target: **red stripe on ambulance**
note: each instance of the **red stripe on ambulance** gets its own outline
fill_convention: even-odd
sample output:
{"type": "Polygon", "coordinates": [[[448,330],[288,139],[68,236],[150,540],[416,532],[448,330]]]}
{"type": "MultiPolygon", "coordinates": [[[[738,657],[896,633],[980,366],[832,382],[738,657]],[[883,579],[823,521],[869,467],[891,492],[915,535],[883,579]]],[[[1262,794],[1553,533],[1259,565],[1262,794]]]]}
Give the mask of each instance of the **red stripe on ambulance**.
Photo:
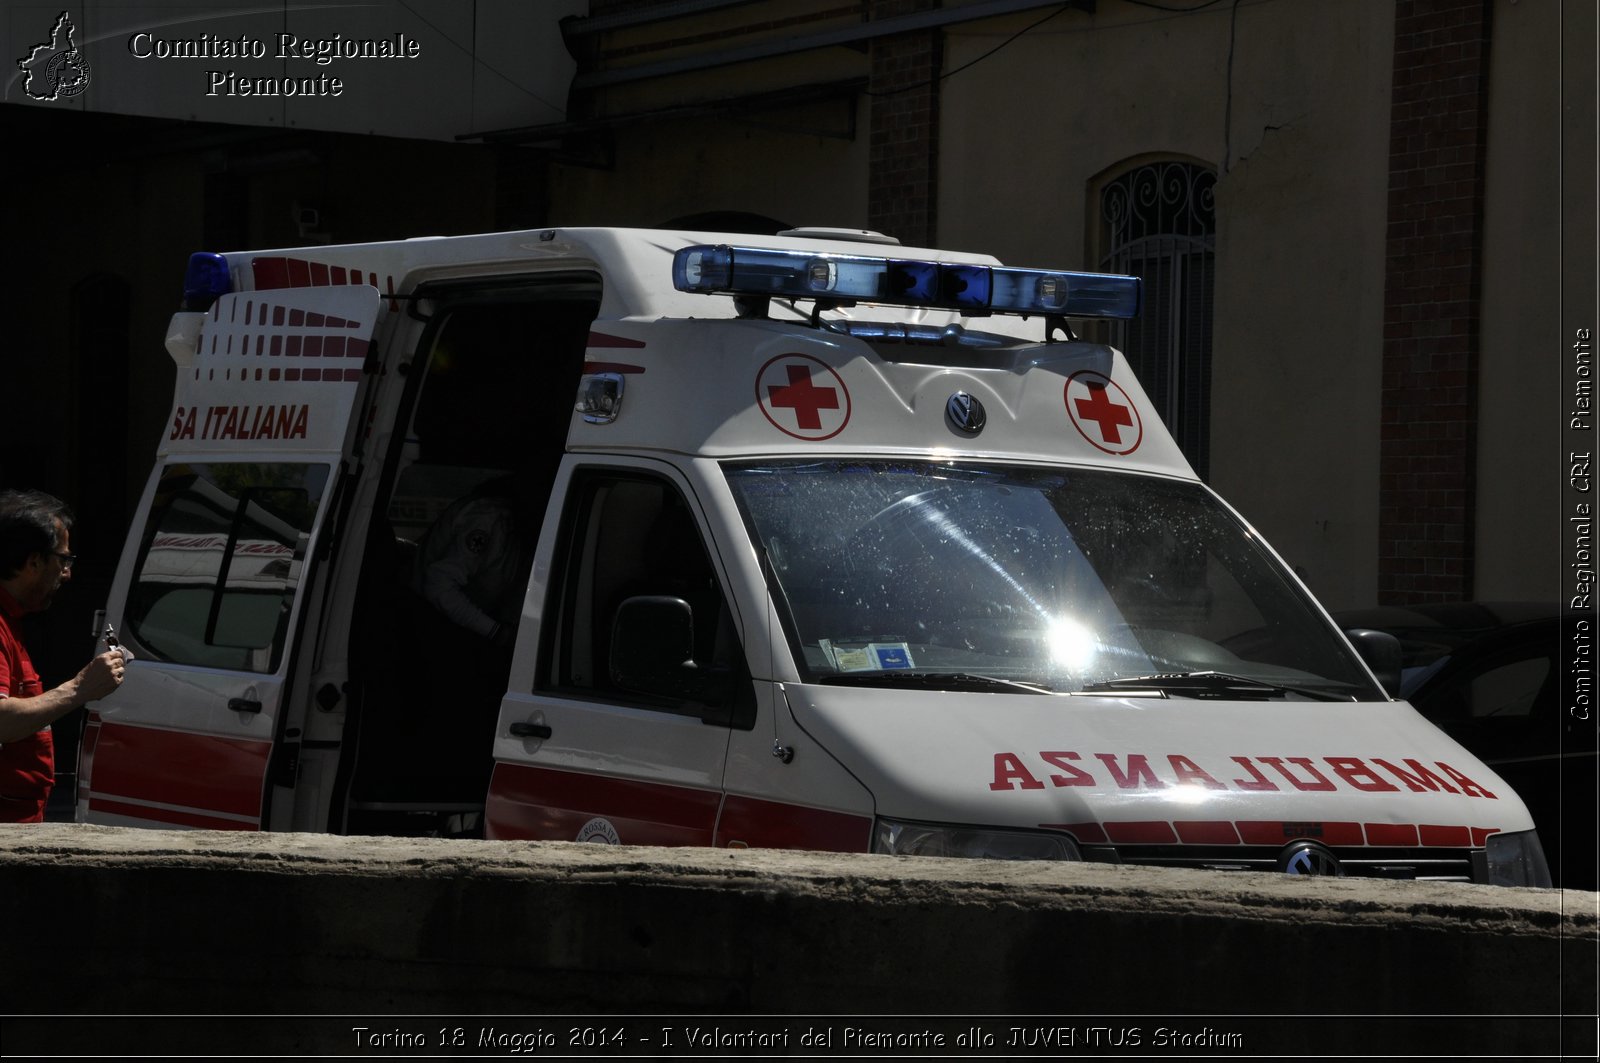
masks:
{"type": "Polygon", "coordinates": [[[1414,847],[1419,844],[1419,833],[1416,825],[1410,824],[1369,823],[1364,825],[1367,844],[1373,846],[1414,847]]]}
{"type": "Polygon", "coordinates": [[[573,841],[590,821],[600,817],[610,822],[622,844],[710,846],[721,794],[715,791],[642,782],[497,762],[484,815],[487,838],[528,838],[573,841]]]}
{"type": "Polygon", "coordinates": [[[1142,820],[1077,823],[1041,823],[1040,828],[1070,833],[1081,844],[1152,844],[1280,846],[1297,839],[1312,838],[1334,847],[1406,847],[1451,848],[1482,847],[1491,834],[1498,833],[1498,829],[1455,825],[1369,824],[1346,822],[1241,821],[1156,821],[1142,820]]]}
{"type": "Polygon", "coordinates": [[[198,812],[123,802],[96,797],[91,802],[92,810],[98,814],[139,819],[193,829],[256,831],[260,829],[259,821],[247,822],[211,816],[198,812]]]}
{"type": "Polygon", "coordinates": [[[864,852],[870,847],[873,819],[869,817],[747,797],[730,795],[725,799],[716,833],[716,846],[726,846],[731,842],[753,847],[797,849],[838,852],[864,852]]]}
{"type": "MultiPolygon", "coordinates": [[[[102,720],[94,749],[97,765],[91,780],[90,806],[95,810],[106,810],[120,799],[131,801],[120,813],[173,822],[186,822],[173,816],[203,817],[207,811],[246,818],[246,829],[259,828],[262,797],[260,785],[272,748],[271,742],[180,732],[161,728],[126,726],[102,720]],[[144,802],[168,807],[164,810],[145,807],[144,802]]],[[[218,819],[239,829],[239,822],[218,819]]]]}
{"type": "Polygon", "coordinates": [[[1240,833],[1233,823],[1225,821],[1176,821],[1173,825],[1180,841],[1185,844],[1226,845],[1235,845],[1240,843],[1240,833]]]}
{"type": "Polygon", "coordinates": [[[1241,821],[1237,823],[1243,843],[1250,845],[1280,845],[1297,838],[1313,838],[1334,846],[1359,846],[1364,844],[1364,836],[1360,824],[1351,822],[1317,822],[1313,823],[1276,821],[1241,821]]]}
{"type": "Polygon", "coordinates": [[[1179,841],[1171,823],[1164,821],[1114,821],[1103,824],[1110,842],[1128,844],[1170,844],[1179,841]]]}
{"type": "Polygon", "coordinates": [[[651,845],[737,845],[861,853],[870,847],[872,817],[741,796],[724,797],[717,791],[628,780],[498,762],[486,807],[486,837],[575,840],[594,819],[605,819],[621,843],[651,845]]]}
{"type": "MultiPolygon", "coordinates": [[[[258,290],[351,285],[368,285],[383,289],[377,274],[311,260],[278,256],[261,256],[251,259],[254,288],[258,290]]],[[[388,291],[393,292],[393,277],[388,279],[388,291]]]]}
{"type": "Polygon", "coordinates": [[[587,337],[587,348],[614,348],[641,349],[645,347],[646,343],[640,340],[603,333],[596,331],[591,331],[587,337]]]}

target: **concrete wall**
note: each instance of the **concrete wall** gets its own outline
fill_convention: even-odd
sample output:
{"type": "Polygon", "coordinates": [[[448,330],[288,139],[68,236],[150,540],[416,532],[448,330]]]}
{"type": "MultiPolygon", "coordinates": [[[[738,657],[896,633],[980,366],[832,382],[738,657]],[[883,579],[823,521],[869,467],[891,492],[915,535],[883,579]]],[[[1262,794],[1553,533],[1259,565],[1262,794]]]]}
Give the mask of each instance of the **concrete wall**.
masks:
{"type": "MultiPolygon", "coordinates": [[[[108,1032],[90,1019],[17,1020],[31,1014],[515,1015],[926,1016],[1051,1016],[1051,1023],[1115,1016],[1153,1036],[1145,1016],[1186,1015],[1192,1028],[1245,1029],[1251,1055],[1302,1051],[1309,1036],[1323,1053],[1545,1054],[1558,1046],[1594,1052],[1597,894],[1421,883],[1293,879],[1274,875],[770,852],[201,832],[166,833],[79,826],[0,827],[0,885],[12,913],[0,981],[8,1052],[71,1047],[108,1032]],[[1319,1025],[1305,1015],[1394,1016],[1319,1025]],[[1563,1024],[1556,1014],[1592,1016],[1563,1024]]],[[[172,1037],[199,1037],[206,1026],[120,1022],[115,1029],[117,1052],[176,1051],[172,1037]]],[[[284,1051],[283,1037],[312,1037],[316,1027],[277,1023],[252,1032],[251,1051],[284,1051]]],[[[338,1046],[294,1042],[294,1048],[348,1048],[349,1022],[329,1028],[338,1046]]]]}

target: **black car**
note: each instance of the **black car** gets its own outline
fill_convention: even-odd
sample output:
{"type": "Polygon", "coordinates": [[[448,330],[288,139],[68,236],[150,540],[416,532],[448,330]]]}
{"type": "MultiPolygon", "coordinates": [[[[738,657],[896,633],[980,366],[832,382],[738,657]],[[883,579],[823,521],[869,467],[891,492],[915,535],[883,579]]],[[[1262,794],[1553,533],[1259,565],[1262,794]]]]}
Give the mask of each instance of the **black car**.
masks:
{"type": "MultiPolygon", "coordinates": [[[[1589,697],[1579,704],[1573,635],[1585,623],[1591,638],[1596,624],[1594,614],[1564,613],[1554,606],[1535,603],[1444,603],[1343,612],[1334,615],[1341,627],[1374,629],[1394,635],[1402,645],[1400,696],[1496,771],[1523,799],[1535,821],[1555,886],[1591,890],[1597,889],[1597,726],[1592,707],[1592,686],[1583,686],[1589,697]],[[1572,710],[1585,706],[1588,718],[1580,718],[1572,710]]],[[[1593,657],[1580,658],[1592,675],[1593,657]]]]}

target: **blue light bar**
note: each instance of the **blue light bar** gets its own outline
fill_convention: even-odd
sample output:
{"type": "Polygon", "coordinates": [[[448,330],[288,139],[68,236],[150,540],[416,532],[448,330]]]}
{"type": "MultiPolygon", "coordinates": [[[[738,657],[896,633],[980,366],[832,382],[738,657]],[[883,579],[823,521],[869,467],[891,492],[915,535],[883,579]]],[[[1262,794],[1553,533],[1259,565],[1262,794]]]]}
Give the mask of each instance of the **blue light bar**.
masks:
{"type": "Polygon", "coordinates": [[[188,311],[203,311],[208,309],[217,298],[231,291],[231,279],[227,262],[222,254],[198,252],[190,256],[185,276],[182,309],[188,311]]]}
{"type": "Polygon", "coordinates": [[[864,302],[949,309],[969,313],[1047,314],[1076,317],[1133,318],[1140,312],[1142,280],[1132,276],[1021,269],[980,265],[712,245],[697,245],[681,249],[674,255],[673,282],[678,291],[834,301],[842,303],[864,302]]]}

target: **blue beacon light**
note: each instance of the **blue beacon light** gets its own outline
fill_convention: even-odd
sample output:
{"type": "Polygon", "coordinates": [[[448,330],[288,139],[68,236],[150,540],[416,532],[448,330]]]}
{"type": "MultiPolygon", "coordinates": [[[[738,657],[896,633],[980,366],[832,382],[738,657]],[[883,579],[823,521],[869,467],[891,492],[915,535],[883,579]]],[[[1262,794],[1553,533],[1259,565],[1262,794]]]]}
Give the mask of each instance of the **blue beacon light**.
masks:
{"type": "Polygon", "coordinates": [[[209,309],[216,299],[232,290],[229,268],[225,256],[215,253],[198,252],[191,255],[186,269],[181,310],[186,311],[204,311],[209,309]]]}
{"type": "Polygon", "coordinates": [[[1142,280],[1132,276],[1026,269],[982,265],[697,244],[677,251],[674,258],[673,281],[678,291],[815,300],[837,304],[858,302],[949,309],[975,315],[994,313],[1126,319],[1138,316],[1142,294],[1142,280]]]}

